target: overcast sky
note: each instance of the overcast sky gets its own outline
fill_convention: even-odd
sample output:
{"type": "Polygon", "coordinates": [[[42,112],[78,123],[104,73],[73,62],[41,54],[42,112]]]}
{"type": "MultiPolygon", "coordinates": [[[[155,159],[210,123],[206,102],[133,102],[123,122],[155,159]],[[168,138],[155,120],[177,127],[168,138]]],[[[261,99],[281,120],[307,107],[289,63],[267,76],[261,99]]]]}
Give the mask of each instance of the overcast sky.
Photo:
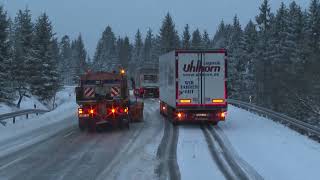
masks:
{"type": "MultiPolygon", "coordinates": [[[[225,20],[225,22],[231,22],[234,15],[238,15],[243,26],[247,23],[249,19],[254,19],[262,0],[0,0],[1,4],[3,4],[11,17],[15,16],[18,9],[23,9],[27,6],[32,12],[34,18],[45,11],[49,16],[59,37],[66,34],[74,38],[80,33],[82,34],[90,55],[93,55],[97,42],[106,26],[110,24],[115,33],[122,36],[127,35],[132,40],[138,28],[145,34],[148,27],[152,28],[155,33],[158,33],[161,22],[167,12],[171,13],[179,31],[181,33],[185,24],[188,23],[192,29],[199,27],[202,32],[205,28],[212,37],[221,19],[225,20]]],[[[281,0],[270,0],[273,12],[280,4],[281,0]]],[[[307,8],[309,4],[309,0],[296,0],[303,8],[307,8]]],[[[293,0],[283,0],[287,4],[293,0]]]]}

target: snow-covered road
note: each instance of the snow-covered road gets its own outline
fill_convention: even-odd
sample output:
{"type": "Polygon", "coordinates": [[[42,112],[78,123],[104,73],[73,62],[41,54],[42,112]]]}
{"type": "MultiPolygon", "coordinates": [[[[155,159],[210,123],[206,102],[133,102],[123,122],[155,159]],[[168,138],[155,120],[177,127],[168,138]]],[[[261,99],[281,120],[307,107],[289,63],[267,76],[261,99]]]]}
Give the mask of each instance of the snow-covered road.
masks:
{"type": "Polygon", "coordinates": [[[130,130],[117,130],[107,129],[103,132],[95,133],[82,132],[78,130],[76,116],[71,109],[63,113],[58,111],[55,113],[62,114],[69,114],[66,112],[72,112],[73,116],[65,118],[54,114],[50,117],[49,114],[41,118],[63,118],[59,123],[55,123],[42,126],[33,131],[24,132],[23,136],[15,136],[8,141],[2,141],[1,148],[8,150],[13,142],[17,147],[5,156],[0,157],[0,179],[24,180],[61,179],[87,179],[143,179],[147,180],[152,179],[156,179],[157,175],[155,171],[158,165],[157,150],[161,140],[163,131],[163,121],[160,115],[156,116],[157,110],[157,101],[153,100],[145,100],[146,104],[144,114],[145,118],[145,122],[131,124],[130,130]],[[17,149],[19,145],[24,144],[24,139],[31,140],[35,137],[38,137],[42,139],[17,149]],[[51,127],[56,131],[54,135],[46,136],[47,132],[51,132],[51,127]]]}
{"type": "MultiPolygon", "coordinates": [[[[157,100],[149,99],[145,101],[144,122],[131,124],[131,130],[108,130],[98,133],[79,132],[77,125],[77,118],[75,112],[77,105],[72,101],[63,101],[59,108],[38,118],[20,122],[1,129],[0,134],[0,180],[41,179],[125,179],[131,180],[168,179],[175,177],[183,179],[225,179],[225,173],[221,169],[221,165],[213,158],[212,153],[224,156],[225,152],[221,151],[212,152],[214,148],[208,148],[208,140],[201,129],[201,125],[181,125],[176,128],[159,115],[159,104],[157,100]],[[176,177],[171,175],[177,173],[176,177]]],[[[213,128],[220,136],[235,160],[248,172],[256,171],[265,179],[317,179],[317,164],[320,160],[320,144],[291,130],[284,126],[246,111],[230,106],[227,120],[213,128]]]]}
{"type": "Polygon", "coordinates": [[[179,138],[177,152],[178,162],[180,170],[181,175],[181,179],[186,180],[192,180],[199,179],[197,180],[214,179],[225,179],[224,176],[211,156],[210,150],[208,149],[208,145],[203,134],[199,125],[182,125],[179,129],[179,138]]]}

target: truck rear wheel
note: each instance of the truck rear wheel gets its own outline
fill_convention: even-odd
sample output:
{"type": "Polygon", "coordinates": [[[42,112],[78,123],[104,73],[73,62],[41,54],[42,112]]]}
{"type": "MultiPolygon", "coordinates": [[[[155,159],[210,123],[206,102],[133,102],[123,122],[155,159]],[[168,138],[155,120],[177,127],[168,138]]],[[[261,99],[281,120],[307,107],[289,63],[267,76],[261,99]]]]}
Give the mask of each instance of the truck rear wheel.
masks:
{"type": "Polygon", "coordinates": [[[80,131],[84,131],[85,130],[85,126],[83,124],[79,123],[79,127],[80,131]]]}
{"type": "Polygon", "coordinates": [[[96,130],[96,124],[94,120],[90,120],[88,123],[88,128],[89,132],[95,132],[96,130]]]}
{"type": "Polygon", "coordinates": [[[218,124],[218,122],[213,122],[211,123],[213,126],[217,126],[218,124]]]}
{"type": "Polygon", "coordinates": [[[126,128],[129,129],[130,127],[130,123],[129,119],[122,119],[122,120],[118,122],[118,128],[122,129],[126,128]]]}
{"type": "Polygon", "coordinates": [[[174,126],[178,126],[179,124],[179,122],[174,120],[171,120],[171,121],[174,126]]]}
{"type": "Polygon", "coordinates": [[[86,129],[86,125],[84,121],[79,119],[78,120],[78,126],[80,130],[80,131],[84,131],[86,129]]]}

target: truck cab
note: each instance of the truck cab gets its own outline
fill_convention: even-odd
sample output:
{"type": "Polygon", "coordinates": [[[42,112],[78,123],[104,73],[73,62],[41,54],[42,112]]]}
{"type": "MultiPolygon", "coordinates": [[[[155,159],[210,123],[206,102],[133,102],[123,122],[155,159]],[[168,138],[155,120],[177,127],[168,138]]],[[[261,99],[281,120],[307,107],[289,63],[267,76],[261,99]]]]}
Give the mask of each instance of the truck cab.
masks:
{"type": "Polygon", "coordinates": [[[136,87],[134,88],[134,92],[135,96],[143,98],[158,98],[159,96],[159,76],[158,69],[156,68],[147,68],[143,67],[143,68],[138,69],[135,76],[136,87]]]}

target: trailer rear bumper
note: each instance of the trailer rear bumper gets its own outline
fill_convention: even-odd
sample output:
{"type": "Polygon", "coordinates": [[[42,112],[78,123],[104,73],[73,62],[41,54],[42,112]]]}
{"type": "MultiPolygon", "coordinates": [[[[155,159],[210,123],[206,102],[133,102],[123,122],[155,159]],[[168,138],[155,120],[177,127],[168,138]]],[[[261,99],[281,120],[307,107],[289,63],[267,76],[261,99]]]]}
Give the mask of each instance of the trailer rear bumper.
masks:
{"type": "Polygon", "coordinates": [[[159,88],[157,87],[142,87],[138,89],[136,89],[134,90],[134,94],[139,97],[144,98],[159,98],[159,88]]]}
{"type": "Polygon", "coordinates": [[[227,112],[227,106],[215,106],[217,107],[211,106],[188,107],[184,107],[174,108],[169,106],[165,103],[164,102],[160,102],[160,112],[161,114],[169,117],[175,122],[191,122],[189,123],[196,122],[194,123],[202,122],[215,123],[226,120],[227,112]]]}
{"type": "Polygon", "coordinates": [[[107,124],[114,124],[118,122],[119,121],[128,120],[129,122],[129,118],[128,115],[117,115],[117,116],[113,118],[109,118],[93,117],[79,117],[79,123],[86,124],[89,122],[92,122],[96,124],[96,125],[107,124]]]}
{"type": "Polygon", "coordinates": [[[175,121],[193,122],[214,122],[225,121],[226,115],[226,110],[224,110],[220,109],[222,110],[204,111],[189,111],[175,110],[177,111],[173,112],[173,116],[175,121]]]}

